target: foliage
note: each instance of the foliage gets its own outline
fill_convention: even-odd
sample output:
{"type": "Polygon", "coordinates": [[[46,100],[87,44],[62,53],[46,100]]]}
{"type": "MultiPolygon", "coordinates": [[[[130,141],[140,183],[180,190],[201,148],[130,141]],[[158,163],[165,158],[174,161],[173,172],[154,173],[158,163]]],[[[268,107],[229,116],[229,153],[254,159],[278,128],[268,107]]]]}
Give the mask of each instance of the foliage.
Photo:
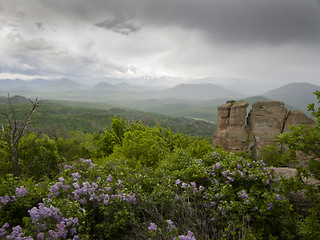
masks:
{"type": "Polygon", "coordinates": [[[39,138],[34,132],[23,138],[22,139],[19,145],[20,151],[20,164],[21,172],[27,176],[25,177],[32,177],[37,180],[41,178],[46,176],[51,178],[58,174],[59,168],[59,164],[66,160],[59,154],[56,142],[48,137],[47,135],[43,135],[39,138]]]}
{"type": "MultiPolygon", "coordinates": [[[[317,110],[314,103],[308,105],[308,109],[315,118],[316,122],[316,126],[305,126],[307,125],[293,126],[291,128],[291,132],[286,133],[278,136],[279,141],[289,147],[289,149],[294,156],[297,151],[301,152],[308,156],[312,159],[308,169],[312,171],[311,172],[315,174],[314,176],[320,178],[320,164],[315,161],[319,161],[320,157],[320,143],[319,145],[320,137],[320,106],[317,110]]],[[[313,92],[317,96],[318,104],[320,104],[320,91],[313,92]]]]}
{"type": "MultiPolygon", "coordinates": [[[[79,131],[66,138],[52,139],[45,135],[30,134],[21,139],[21,158],[23,177],[15,178],[11,175],[3,176],[0,182],[0,238],[45,239],[209,239],[317,239],[320,219],[319,190],[303,183],[306,171],[301,170],[294,179],[280,179],[276,177],[272,168],[267,168],[265,161],[252,159],[216,149],[205,139],[197,139],[179,134],[158,125],[151,127],[138,122],[129,123],[122,118],[112,117],[111,127],[102,134],[90,134],[79,131]],[[93,156],[92,160],[79,159],[80,155],[93,156]],[[302,200],[296,201],[295,196],[301,196],[302,200]]],[[[282,156],[278,149],[270,147],[265,150],[264,155],[276,153],[278,158],[266,158],[269,164],[277,163],[282,156]]],[[[1,154],[7,153],[2,149],[1,154]]]]}
{"type": "Polygon", "coordinates": [[[287,165],[292,159],[289,153],[281,149],[281,147],[275,143],[270,144],[272,145],[265,146],[260,149],[259,150],[258,154],[264,161],[268,166],[278,167],[282,167],[287,165]]]}

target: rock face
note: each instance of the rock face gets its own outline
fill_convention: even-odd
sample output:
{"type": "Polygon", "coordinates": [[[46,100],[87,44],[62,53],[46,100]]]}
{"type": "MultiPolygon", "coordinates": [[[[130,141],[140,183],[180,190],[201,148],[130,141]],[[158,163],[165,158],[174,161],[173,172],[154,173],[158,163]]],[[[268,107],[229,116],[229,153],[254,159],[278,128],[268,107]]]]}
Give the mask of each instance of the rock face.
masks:
{"type": "Polygon", "coordinates": [[[255,147],[259,149],[260,148],[271,143],[274,139],[276,135],[280,134],[283,130],[284,125],[287,114],[287,111],[285,107],[283,102],[275,101],[261,101],[253,104],[252,109],[249,114],[247,120],[249,128],[254,136],[255,138],[255,147]]]}
{"type": "Polygon", "coordinates": [[[315,126],[315,121],[308,117],[302,112],[298,110],[292,110],[290,111],[289,112],[285,124],[283,132],[289,132],[290,130],[290,126],[295,125],[304,124],[312,126],[315,126]],[[298,123],[300,124],[297,124],[298,123]]]}
{"type": "Polygon", "coordinates": [[[275,136],[283,132],[289,131],[289,126],[294,125],[306,124],[309,125],[315,125],[315,122],[300,111],[291,111],[287,112],[283,102],[275,101],[262,101],[254,103],[250,112],[247,118],[247,108],[249,104],[247,102],[239,101],[241,102],[228,103],[223,105],[218,108],[218,129],[214,132],[213,145],[216,146],[220,146],[228,151],[241,151],[259,149],[264,146],[271,144],[271,142],[275,140],[275,136]]]}
{"type": "Polygon", "coordinates": [[[246,130],[246,117],[247,113],[246,110],[249,104],[246,102],[237,102],[233,103],[228,103],[223,105],[218,108],[218,129],[217,129],[213,144],[218,145],[226,149],[230,149],[230,151],[245,151],[247,144],[248,134],[246,130]]]}

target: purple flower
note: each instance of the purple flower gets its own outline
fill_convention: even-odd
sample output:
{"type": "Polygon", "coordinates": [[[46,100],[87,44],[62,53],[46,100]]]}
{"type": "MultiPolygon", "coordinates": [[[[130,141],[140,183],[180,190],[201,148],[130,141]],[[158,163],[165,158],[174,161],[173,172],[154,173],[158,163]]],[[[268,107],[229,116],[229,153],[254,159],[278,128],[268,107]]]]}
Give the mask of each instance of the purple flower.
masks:
{"type": "Polygon", "coordinates": [[[59,177],[58,179],[60,183],[61,181],[61,184],[64,180],[64,178],[63,177],[59,177]]]}
{"type": "Polygon", "coordinates": [[[273,203],[269,203],[268,206],[267,210],[268,208],[269,212],[273,206],[273,203]]]}
{"type": "Polygon", "coordinates": [[[80,178],[82,176],[77,172],[75,173],[73,173],[71,174],[74,179],[76,180],[80,178]]]}
{"type": "Polygon", "coordinates": [[[245,199],[249,198],[246,192],[244,191],[246,190],[241,190],[241,191],[240,195],[238,192],[238,196],[241,198],[247,198],[245,199]]]}
{"type": "Polygon", "coordinates": [[[6,223],[1,227],[4,229],[6,229],[10,227],[11,226],[7,223],[6,223]]]}
{"type": "Polygon", "coordinates": [[[218,170],[221,166],[221,165],[218,161],[218,163],[216,163],[216,167],[218,170]]]}
{"type": "Polygon", "coordinates": [[[237,170],[241,170],[241,165],[239,164],[237,164],[237,170]]]}
{"type": "Polygon", "coordinates": [[[122,181],[120,180],[118,180],[118,185],[121,187],[123,187],[122,181]]]}
{"type": "Polygon", "coordinates": [[[194,233],[190,231],[187,232],[189,233],[185,236],[186,235],[180,235],[178,238],[182,240],[196,240],[195,236],[194,238],[194,233]]]}
{"type": "Polygon", "coordinates": [[[205,191],[205,187],[201,186],[199,186],[199,190],[200,192],[205,191]]]}
{"type": "Polygon", "coordinates": [[[277,193],[276,198],[277,200],[281,200],[281,196],[278,194],[277,193]]]}
{"type": "Polygon", "coordinates": [[[181,188],[185,189],[185,188],[189,187],[187,186],[189,185],[183,182],[181,186],[181,188]]]}
{"type": "Polygon", "coordinates": [[[190,185],[194,188],[196,188],[196,183],[195,182],[191,182],[190,185]]]}
{"type": "Polygon", "coordinates": [[[111,182],[112,181],[112,177],[113,176],[109,175],[106,180],[107,182],[111,182]]]}
{"type": "Polygon", "coordinates": [[[150,223],[149,228],[148,226],[148,230],[152,231],[156,231],[157,229],[157,225],[153,223],[150,223]]]}
{"type": "Polygon", "coordinates": [[[24,188],[24,186],[20,186],[20,188],[16,188],[16,195],[19,197],[24,197],[26,193],[28,193],[27,189],[24,188]]]}
{"type": "Polygon", "coordinates": [[[5,205],[10,201],[10,197],[6,195],[7,196],[1,197],[0,198],[1,202],[5,205]]]}
{"type": "Polygon", "coordinates": [[[230,177],[227,177],[228,180],[232,182],[234,181],[234,178],[230,177]]]}
{"type": "Polygon", "coordinates": [[[135,194],[134,194],[130,196],[129,199],[129,203],[134,204],[136,203],[136,199],[135,194]]]}
{"type": "Polygon", "coordinates": [[[178,178],[175,183],[177,185],[179,185],[181,182],[180,178],[179,180],[178,178]]]}
{"type": "Polygon", "coordinates": [[[44,239],[45,235],[45,234],[41,232],[41,234],[40,232],[37,236],[37,239],[42,239],[40,240],[44,239]]]}
{"type": "Polygon", "coordinates": [[[167,227],[169,231],[170,231],[175,228],[175,225],[174,225],[172,220],[167,220],[168,227],[167,227]]]}
{"type": "Polygon", "coordinates": [[[217,207],[220,212],[222,211],[222,207],[220,206],[217,207]]]}

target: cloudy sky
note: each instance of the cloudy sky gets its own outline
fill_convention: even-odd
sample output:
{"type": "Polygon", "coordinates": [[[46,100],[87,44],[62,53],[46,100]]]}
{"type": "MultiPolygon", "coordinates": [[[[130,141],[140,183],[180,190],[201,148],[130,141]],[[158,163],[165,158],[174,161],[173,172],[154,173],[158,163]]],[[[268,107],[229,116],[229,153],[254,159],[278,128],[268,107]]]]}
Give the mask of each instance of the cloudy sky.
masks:
{"type": "Polygon", "coordinates": [[[308,82],[320,85],[320,0],[89,0],[0,0],[0,78],[65,77],[73,79],[88,79],[108,77],[172,76],[182,78],[197,78],[236,79],[240,82],[244,79],[266,84],[281,85],[291,82],[308,82]]]}

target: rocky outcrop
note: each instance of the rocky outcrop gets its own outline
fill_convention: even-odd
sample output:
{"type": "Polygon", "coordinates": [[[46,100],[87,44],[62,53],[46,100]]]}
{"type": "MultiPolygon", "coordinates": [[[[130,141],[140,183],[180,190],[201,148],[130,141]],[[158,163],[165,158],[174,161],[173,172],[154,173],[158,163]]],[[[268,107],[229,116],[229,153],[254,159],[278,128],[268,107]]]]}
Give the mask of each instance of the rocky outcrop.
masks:
{"type": "Polygon", "coordinates": [[[315,121],[308,117],[302,112],[298,110],[292,110],[290,111],[289,111],[285,124],[283,131],[284,132],[289,132],[290,130],[290,126],[302,124],[313,126],[315,126],[315,121]],[[298,123],[300,124],[297,124],[298,123]]]}
{"type": "Polygon", "coordinates": [[[223,105],[218,108],[218,130],[216,131],[216,135],[214,139],[214,145],[219,145],[222,147],[231,151],[244,151],[247,146],[248,134],[246,130],[246,117],[247,113],[246,110],[249,104],[246,102],[236,102],[234,103],[228,103],[223,105]]]}
{"type": "Polygon", "coordinates": [[[255,146],[258,149],[264,146],[271,144],[272,141],[274,141],[275,136],[281,133],[283,130],[284,125],[287,114],[287,110],[284,106],[284,102],[274,101],[261,101],[253,104],[252,109],[249,114],[247,120],[248,126],[250,130],[254,136],[255,146]]]}
{"type": "Polygon", "coordinates": [[[287,112],[283,102],[275,101],[262,101],[254,103],[250,112],[247,118],[247,108],[249,104],[247,102],[239,101],[241,102],[228,103],[223,105],[218,108],[218,127],[213,136],[213,146],[220,146],[228,151],[241,151],[257,149],[270,144],[275,140],[275,136],[283,132],[289,131],[289,126],[303,124],[312,125],[316,124],[313,120],[300,111],[291,111],[287,112]]]}

